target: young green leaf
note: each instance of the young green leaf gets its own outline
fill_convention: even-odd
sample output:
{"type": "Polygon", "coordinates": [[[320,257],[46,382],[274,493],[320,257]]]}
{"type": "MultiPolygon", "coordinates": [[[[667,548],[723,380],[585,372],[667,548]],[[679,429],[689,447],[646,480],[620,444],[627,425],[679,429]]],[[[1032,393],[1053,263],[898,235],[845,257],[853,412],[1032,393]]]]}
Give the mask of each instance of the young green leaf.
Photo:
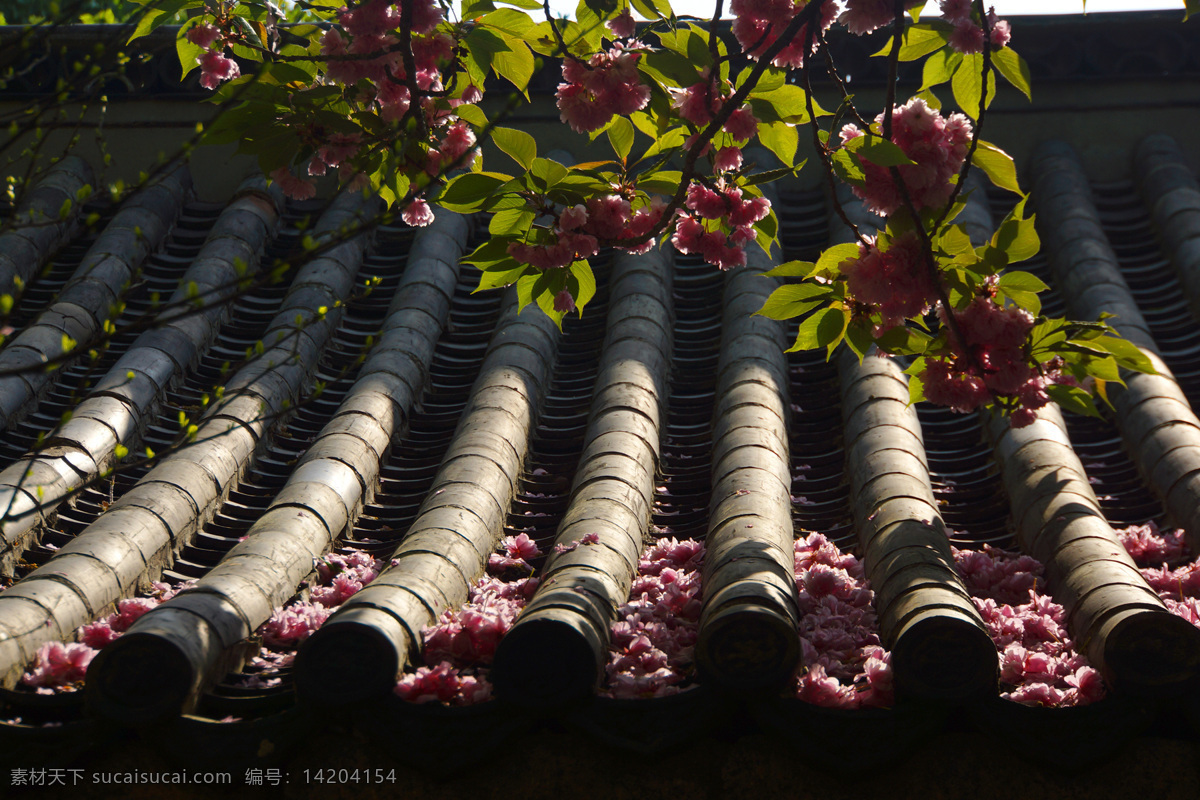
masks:
{"type": "Polygon", "coordinates": [[[795,156],[798,145],[798,134],[794,125],[781,121],[759,126],[759,142],[773,152],[782,163],[789,164],[795,160],[795,156]]]}
{"type": "Polygon", "coordinates": [[[503,127],[495,127],[492,131],[492,138],[498,148],[513,159],[517,164],[527,170],[532,166],[533,161],[537,154],[536,140],[530,134],[524,131],[503,127]]]}
{"type": "MultiPolygon", "coordinates": [[[[980,109],[980,100],[983,95],[983,60],[980,54],[964,55],[952,78],[951,85],[955,100],[964,113],[973,119],[978,120],[980,109]]],[[[989,106],[996,93],[994,70],[989,70],[987,76],[987,93],[983,106],[989,106]]]]}
{"type": "Polygon", "coordinates": [[[776,320],[790,319],[799,316],[816,307],[832,294],[831,286],[812,283],[781,285],[773,291],[757,314],[776,320]]]}
{"type": "Polygon", "coordinates": [[[1019,186],[1015,164],[1013,158],[996,146],[980,139],[977,144],[977,148],[972,158],[972,164],[982,170],[995,185],[1020,195],[1024,195],[1019,186]]]}
{"type": "Polygon", "coordinates": [[[816,263],[815,273],[834,275],[839,274],[839,265],[849,259],[857,258],[859,254],[859,245],[855,243],[845,243],[832,246],[823,251],[816,263]]]}
{"type": "Polygon", "coordinates": [[[763,273],[764,276],[775,277],[798,277],[805,278],[812,274],[816,266],[813,262],[800,261],[796,260],[787,262],[777,266],[763,273]]]}
{"type": "Polygon", "coordinates": [[[923,77],[920,91],[924,92],[936,86],[951,80],[962,59],[962,54],[949,49],[936,52],[927,59],[923,67],[923,77]]]}
{"type": "Polygon", "coordinates": [[[1028,64],[1010,47],[1006,47],[992,53],[992,60],[1000,74],[1012,85],[1022,92],[1031,101],[1031,79],[1028,64]]]}
{"type": "Polygon", "coordinates": [[[614,152],[624,165],[633,146],[635,136],[634,127],[627,117],[616,117],[607,130],[607,135],[614,152]]]}
{"type": "Polygon", "coordinates": [[[795,342],[787,352],[803,351],[824,347],[829,348],[836,345],[844,335],[848,317],[842,308],[828,307],[815,312],[800,324],[795,342]]]}
{"type": "MultiPolygon", "coordinates": [[[[915,61],[942,48],[949,40],[950,25],[939,20],[932,23],[923,23],[910,25],[904,33],[898,56],[900,61],[915,61]]],[[[888,43],[871,57],[888,57],[892,51],[893,40],[889,39],[888,43]]]]}

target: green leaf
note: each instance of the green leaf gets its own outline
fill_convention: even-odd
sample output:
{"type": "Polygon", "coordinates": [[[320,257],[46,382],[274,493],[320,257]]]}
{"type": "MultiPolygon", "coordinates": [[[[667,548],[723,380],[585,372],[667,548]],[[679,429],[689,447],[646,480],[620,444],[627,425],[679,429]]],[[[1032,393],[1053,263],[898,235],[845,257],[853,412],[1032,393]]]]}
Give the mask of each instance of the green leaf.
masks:
{"type": "Polygon", "coordinates": [[[1112,336],[1102,336],[1090,341],[1090,343],[1111,353],[1121,367],[1146,374],[1158,374],[1152,362],[1141,349],[1127,340],[1112,336]]]}
{"type": "Polygon", "coordinates": [[[580,260],[572,263],[568,269],[569,274],[573,280],[574,286],[570,285],[572,281],[568,283],[574,297],[578,313],[582,317],[584,307],[594,298],[596,291],[596,282],[594,274],[587,260],[580,260]]]}
{"type": "Polygon", "coordinates": [[[671,196],[676,191],[682,178],[682,172],[674,170],[665,170],[645,175],[639,176],[637,182],[638,189],[650,193],[657,193],[671,196]]]}
{"type": "Polygon", "coordinates": [[[999,278],[998,285],[1006,291],[1017,290],[1038,293],[1045,291],[1049,288],[1040,278],[1030,273],[1022,271],[1014,271],[1004,274],[999,278]]]}
{"type": "Polygon", "coordinates": [[[790,319],[801,315],[819,305],[832,294],[831,286],[812,283],[782,285],[773,291],[757,314],[771,319],[780,320],[790,319]]]}
{"type": "Polygon", "coordinates": [[[1053,401],[1066,410],[1086,416],[1101,417],[1090,394],[1086,391],[1079,387],[1060,384],[1051,384],[1046,387],[1047,393],[1053,401]]]}
{"type": "Polygon", "coordinates": [[[522,235],[531,228],[536,216],[532,209],[518,207],[497,211],[489,221],[488,226],[489,233],[502,235],[512,233],[522,235]]]}
{"type": "Polygon", "coordinates": [[[495,127],[492,132],[493,141],[499,149],[508,155],[518,164],[526,170],[529,170],[537,153],[536,141],[530,134],[524,131],[502,127],[495,127]]]}
{"type": "Polygon", "coordinates": [[[692,63],[698,65],[702,68],[708,67],[712,62],[712,56],[708,47],[708,43],[704,37],[693,34],[688,37],[686,41],[687,56],[692,63]]]}
{"type": "Polygon", "coordinates": [[[1000,295],[1011,300],[1019,307],[1027,311],[1036,317],[1041,312],[1041,301],[1035,293],[1025,291],[1017,289],[1011,290],[1001,290],[1000,295]]]}
{"type": "Polygon", "coordinates": [[[161,24],[169,21],[170,17],[186,5],[186,0],[164,0],[143,12],[139,17],[134,31],[126,43],[131,42],[148,34],[161,24]]]}
{"type": "Polygon", "coordinates": [[[848,317],[842,308],[828,307],[815,312],[801,323],[795,342],[788,352],[810,350],[822,347],[832,347],[843,337],[848,317]]]}
{"type": "Polygon", "coordinates": [[[781,168],[760,172],[747,176],[741,186],[756,186],[765,183],[770,183],[780,179],[794,174],[800,170],[807,161],[802,161],[797,165],[790,168],[781,168]]]}
{"type": "Polygon", "coordinates": [[[1200,0],[1184,0],[1185,10],[1184,22],[1193,14],[1200,13],[1200,0]]]}
{"type": "Polygon", "coordinates": [[[436,200],[437,204],[449,210],[465,213],[481,210],[494,192],[511,180],[510,176],[498,173],[481,172],[460,175],[450,181],[436,200]]]}
{"type": "Polygon", "coordinates": [[[607,130],[607,136],[614,152],[624,165],[627,159],[632,148],[635,136],[634,126],[627,117],[616,117],[607,130]]]}
{"type": "Polygon", "coordinates": [[[488,120],[486,114],[476,104],[467,104],[459,106],[455,109],[455,113],[462,119],[479,129],[485,128],[488,124],[488,120]]]}
{"type": "Polygon", "coordinates": [[[689,59],[678,53],[664,49],[647,52],[638,61],[639,70],[657,82],[667,86],[678,87],[691,86],[699,80],[697,68],[689,59]]]}
{"type": "Polygon", "coordinates": [[[515,261],[509,259],[510,268],[506,269],[485,270],[481,272],[478,284],[473,293],[510,285],[518,280],[529,268],[525,265],[517,265],[515,261]]]}
{"type": "MultiPolygon", "coordinates": [[[[980,100],[983,95],[983,60],[981,54],[970,54],[963,57],[950,82],[957,105],[971,118],[977,120],[980,112],[980,100]]],[[[989,70],[987,76],[988,86],[984,106],[989,106],[996,94],[994,70],[989,70]]]]}
{"type": "Polygon", "coordinates": [[[829,247],[822,253],[817,262],[815,272],[832,275],[839,275],[839,264],[849,259],[857,258],[859,254],[859,245],[855,243],[844,243],[829,247]]]}
{"type": "MultiPolygon", "coordinates": [[[[784,84],[772,88],[764,89],[760,85],[751,93],[749,100],[756,116],[760,119],[771,117],[796,124],[807,124],[810,120],[807,110],[807,95],[801,87],[790,84],[784,84]]],[[[814,105],[814,113],[818,110],[814,105]]]]}
{"type": "MultiPolygon", "coordinates": [[[[922,23],[909,26],[904,33],[898,56],[900,61],[911,61],[919,59],[941,48],[948,43],[950,27],[947,23],[939,21],[932,23],[922,23]]],[[[872,57],[890,57],[894,39],[889,39],[888,43],[879,51],[874,53],[872,57]]]]}
{"type": "Polygon", "coordinates": [[[774,153],[781,163],[786,164],[793,163],[798,145],[798,134],[796,128],[791,124],[781,121],[759,126],[759,141],[766,147],[774,153]]]}
{"type": "Polygon", "coordinates": [[[871,134],[865,134],[849,140],[844,147],[850,151],[878,166],[888,167],[915,164],[898,145],[882,137],[871,134]]]}
{"type": "Polygon", "coordinates": [[[497,75],[506,79],[528,98],[528,86],[535,69],[535,61],[529,48],[523,41],[510,37],[505,34],[499,34],[509,48],[505,51],[497,52],[492,58],[492,66],[497,75]]]}
{"type": "Polygon", "coordinates": [[[910,375],[908,380],[909,396],[909,404],[914,405],[925,400],[924,384],[919,374],[910,375]]]}
{"type": "Polygon", "coordinates": [[[1013,192],[1019,195],[1024,195],[1019,186],[1015,164],[1013,158],[996,146],[980,139],[972,159],[972,164],[981,169],[996,186],[1013,192]]]}
{"type": "Polygon", "coordinates": [[[539,288],[537,284],[544,281],[545,273],[541,271],[534,271],[534,272],[522,275],[516,282],[516,286],[518,301],[518,314],[534,301],[539,288]]]}
{"type": "Polygon", "coordinates": [[[865,326],[863,322],[848,325],[845,332],[845,341],[858,358],[860,364],[874,343],[871,333],[868,329],[869,323],[865,326]]]}
{"type": "Polygon", "coordinates": [[[631,0],[633,7],[642,16],[647,19],[673,19],[674,15],[669,4],[664,4],[660,5],[656,0],[631,0]]]}
{"type": "Polygon", "coordinates": [[[484,14],[477,23],[501,31],[511,36],[523,37],[536,27],[530,16],[514,9],[502,8],[484,14]]]}
{"type": "Polygon", "coordinates": [[[812,274],[816,266],[813,262],[800,261],[796,260],[787,262],[777,266],[763,273],[764,276],[775,277],[807,277],[812,274]]]}
{"type": "Polygon", "coordinates": [[[831,163],[835,173],[842,181],[852,185],[861,187],[865,182],[865,173],[856,157],[848,150],[841,148],[834,152],[831,157],[831,163]]]}
{"type": "Polygon", "coordinates": [[[923,79],[920,91],[923,92],[943,83],[950,81],[962,60],[962,55],[955,51],[946,49],[938,52],[930,56],[925,62],[923,69],[923,79]]]}
{"type": "Polygon", "coordinates": [[[933,339],[930,335],[914,328],[901,325],[890,329],[875,340],[879,347],[889,353],[900,355],[918,355],[925,352],[933,339]]]}
{"type": "Polygon", "coordinates": [[[1005,253],[1010,264],[1028,259],[1037,253],[1040,246],[1040,242],[1035,225],[1035,215],[1026,219],[1021,216],[1024,210],[1025,200],[1023,199],[1003,221],[992,238],[991,245],[1005,253]]]}
{"type": "Polygon", "coordinates": [[[936,245],[946,253],[952,256],[964,255],[969,253],[972,257],[968,263],[973,263],[975,259],[974,249],[970,240],[969,236],[961,225],[953,225],[946,229],[945,233],[937,240],[936,245]]]}
{"type": "Polygon", "coordinates": [[[188,24],[180,26],[176,36],[176,50],[181,68],[182,77],[186,77],[199,66],[199,57],[203,54],[204,50],[187,39],[187,31],[198,24],[203,19],[198,17],[189,20],[188,24]]]}
{"type": "Polygon", "coordinates": [[[533,160],[529,172],[530,176],[540,183],[543,191],[547,191],[560,184],[571,175],[568,169],[554,160],[538,157],[533,160]]]}
{"type": "MultiPolygon", "coordinates": [[[[1028,64],[1010,47],[1006,47],[992,53],[992,62],[1003,77],[1012,85],[1021,91],[1031,101],[1031,78],[1028,64]]],[[[1190,0],[1194,2],[1200,2],[1200,0],[1190,0]]]]}

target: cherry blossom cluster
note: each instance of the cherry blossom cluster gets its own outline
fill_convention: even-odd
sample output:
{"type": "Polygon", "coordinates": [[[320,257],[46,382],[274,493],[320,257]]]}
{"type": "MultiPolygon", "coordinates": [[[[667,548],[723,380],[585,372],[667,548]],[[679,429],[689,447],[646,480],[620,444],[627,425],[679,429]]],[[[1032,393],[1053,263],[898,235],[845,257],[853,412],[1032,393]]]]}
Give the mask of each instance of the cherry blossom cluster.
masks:
{"type": "Polygon", "coordinates": [[[1122,543],[1139,567],[1142,575],[1170,611],[1195,625],[1200,626],[1200,561],[1192,560],[1181,530],[1161,532],[1153,521],[1145,525],[1133,526],[1116,531],[1122,543]]]}
{"type": "Polygon", "coordinates": [[[855,301],[866,304],[880,313],[881,321],[875,332],[878,336],[892,327],[903,324],[905,319],[923,314],[928,311],[935,295],[935,290],[921,242],[915,232],[909,232],[893,239],[886,250],[881,250],[872,236],[859,243],[859,256],[841,263],[838,268],[846,280],[849,293],[855,301]]]}
{"type": "Polygon", "coordinates": [[[530,576],[533,570],[530,561],[542,555],[535,543],[525,532],[502,539],[498,552],[490,555],[487,573],[472,588],[467,603],[460,608],[447,610],[435,624],[423,630],[423,656],[426,664],[404,675],[393,690],[401,698],[414,703],[438,702],[450,705],[468,705],[491,699],[491,685],[486,676],[500,639],[510,630],[517,616],[532,597],[538,585],[538,579],[530,576]]]}
{"type": "Polygon", "coordinates": [[[1026,341],[1034,322],[1033,315],[1015,306],[1001,306],[989,292],[993,290],[989,282],[983,295],[977,296],[964,310],[952,312],[965,342],[956,341],[953,328],[948,328],[955,356],[929,359],[921,376],[928,400],[960,412],[972,411],[982,406],[994,395],[1003,395],[1015,399],[1017,406],[1011,416],[1012,427],[1024,427],[1036,420],[1035,411],[1051,402],[1045,387],[1054,383],[1073,384],[1074,378],[1061,372],[1061,362],[1054,359],[1036,367],[1031,366],[1025,352],[1026,341]]]}
{"type": "MultiPolygon", "coordinates": [[[[673,107],[677,110],[681,118],[700,129],[705,128],[714,118],[720,109],[732,96],[732,87],[725,80],[723,88],[717,89],[716,74],[707,69],[702,72],[702,80],[687,88],[671,89],[673,107]]],[[[735,140],[745,142],[757,135],[759,123],[748,102],[731,111],[721,129],[735,140]]],[[[694,142],[694,137],[688,144],[694,142]]]]}
{"type": "Polygon", "coordinates": [[[671,537],[660,539],[645,551],[639,562],[638,572],[631,587],[630,599],[618,609],[617,620],[611,627],[611,651],[606,670],[608,683],[602,694],[618,698],[640,698],[659,697],[678,693],[691,675],[693,654],[701,608],[701,573],[705,551],[703,543],[690,539],[681,540],[671,537]]]}
{"type": "MultiPolygon", "coordinates": [[[[955,51],[967,54],[983,53],[986,34],[982,26],[973,18],[973,0],[940,0],[940,7],[944,20],[954,26],[948,42],[955,51]]],[[[994,8],[988,10],[988,26],[990,30],[990,43],[993,49],[1000,49],[1008,45],[1011,38],[1011,27],[1007,21],[997,19],[994,8]]]]}
{"type": "MultiPolygon", "coordinates": [[[[452,112],[456,106],[481,100],[482,92],[472,85],[456,93],[447,94],[442,69],[454,63],[456,44],[453,36],[437,29],[442,19],[442,8],[433,0],[412,0],[408,49],[397,35],[405,4],[382,0],[368,0],[356,6],[343,8],[337,13],[340,26],[329,29],[321,38],[321,55],[326,61],[325,77],[331,82],[352,89],[351,98],[362,107],[372,109],[384,122],[398,123],[415,113],[423,125],[424,139],[406,150],[404,172],[411,184],[423,175],[437,177],[454,168],[470,166],[476,156],[476,138],[472,129],[452,112]],[[405,56],[411,56],[412,75],[408,74],[405,56]]],[[[329,169],[347,166],[364,145],[359,134],[331,131],[305,120],[291,120],[311,155],[306,166],[309,177],[325,175],[329,169]]],[[[269,175],[292,199],[306,199],[315,196],[315,185],[309,180],[292,175],[288,167],[281,167],[269,175]]],[[[419,196],[401,212],[405,223],[422,227],[433,222],[433,212],[419,196]]]]}
{"type": "Polygon", "coordinates": [[[309,583],[307,599],[299,599],[275,610],[271,617],[257,631],[263,644],[259,651],[248,663],[250,674],[238,681],[238,687],[264,689],[281,684],[280,672],[292,665],[297,647],[323,625],[338,607],[377,577],[384,563],[364,551],[352,550],[346,553],[328,553],[316,563],[314,579],[309,583]]]}
{"type": "Polygon", "coordinates": [[[637,62],[641,54],[618,43],[607,51],[594,54],[586,63],[572,57],[565,58],[562,67],[564,83],[559,84],[556,95],[561,120],[578,133],[584,133],[602,128],[616,115],[627,116],[645,107],[650,101],[650,88],[641,83],[637,62]]]}
{"type": "Polygon", "coordinates": [[[76,631],[77,643],[50,642],[41,646],[29,671],[23,675],[22,684],[37,688],[38,693],[54,693],[58,691],[74,691],[85,676],[88,666],[98,651],[120,637],[138,618],[192,584],[188,582],[173,587],[165,583],[154,582],[150,596],[121,599],[117,604],[116,611],[95,622],[86,624],[76,631]]]}
{"type": "Polygon", "coordinates": [[[893,704],[893,692],[890,653],[881,646],[873,603],[875,593],[868,587],[860,559],[843,552],[822,534],[814,533],[796,540],[794,558],[800,617],[799,629],[804,671],[796,678],[795,697],[823,707],[839,708],[884,707],[893,704]]]}
{"type": "Polygon", "coordinates": [[[1026,555],[1011,553],[985,545],[980,551],[952,549],[957,568],[1000,654],[1002,697],[1027,705],[1060,706],[1085,705],[1105,697],[1106,690],[1100,675],[1077,650],[1065,627],[1065,609],[1035,588],[1044,570],[1041,563],[1026,555]]]}
{"type": "MultiPolygon", "coordinates": [[[[732,28],[734,35],[745,52],[757,61],[777,40],[792,20],[808,4],[806,0],[733,0],[730,4],[730,12],[735,17],[732,28]]],[[[809,28],[812,23],[806,23],[799,28],[797,35],[780,50],[771,63],[776,67],[797,68],[803,66],[806,55],[805,44],[810,38],[809,28]]],[[[827,0],[819,11],[820,15],[819,27],[821,31],[827,30],[837,17],[839,9],[837,3],[832,0],[827,0]]],[[[816,44],[816,36],[813,30],[811,41],[816,44]]]]}
{"type": "MultiPolygon", "coordinates": [[[[891,139],[913,163],[896,166],[916,210],[942,207],[948,202],[967,154],[972,136],[972,127],[969,119],[961,113],[953,113],[947,118],[928,106],[923,99],[914,97],[905,104],[893,109],[891,139]]],[[[853,191],[872,212],[889,217],[905,205],[903,194],[888,168],[871,162],[868,156],[862,156],[863,185],[853,187],[853,191]]],[[[843,144],[865,135],[855,124],[844,125],[840,135],[843,144]]],[[[885,115],[881,114],[875,118],[876,127],[883,124],[885,115]]]]}
{"type": "Polygon", "coordinates": [[[215,25],[204,23],[190,28],[186,35],[188,41],[205,51],[197,58],[201,69],[201,86],[210,89],[214,89],[223,82],[239,77],[241,73],[237,63],[224,55],[226,42],[226,37],[222,30],[215,25]]]}
{"type": "MultiPolygon", "coordinates": [[[[892,23],[895,19],[896,7],[894,0],[846,0],[846,9],[838,18],[839,23],[846,26],[851,33],[858,35],[867,34],[892,23]]],[[[904,6],[906,10],[924,5],[925,0],[904,0],[904,6]]]]}
{"type": "Polygon", "coordinates": [[[770,213],[770,202],[765,198],[745,195],[739,187],[720,177],[712,187],[695,180],[689,187],[684,201],[687,211],[679,210],[671,242],[681,253],[701,255],[705,261],[723,270],[746,265],[745,246],[757,239],[753,224],[763,219],[770,213]],[[725,233],[726,228],[733,230],[729,235],[725,233]]]}

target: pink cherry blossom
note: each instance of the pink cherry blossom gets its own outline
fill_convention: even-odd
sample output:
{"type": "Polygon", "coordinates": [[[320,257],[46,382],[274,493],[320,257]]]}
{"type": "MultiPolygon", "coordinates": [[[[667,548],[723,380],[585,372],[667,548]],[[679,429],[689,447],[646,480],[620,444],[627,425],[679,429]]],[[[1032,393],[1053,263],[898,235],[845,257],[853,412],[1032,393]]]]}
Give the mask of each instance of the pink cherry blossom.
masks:
{"type": "Polygon", "coordinates": [[[270,173],[271,180],[279,185],[285,195],[296,200],[305,200],[315,197],[316,187],[312,182],[294,176],[287,167],[281,167],[270,173]]]}
{"type": "Polygon", "coordinates": [[[568,313],[576,310],[576,304],[575,299],[569,290],[564,288],[555,294],[553,306],[554,310],[563,313],[568,313]]]}
{"type": "Polygon", "coordinates": [[[983,52],[985,40],[985,32],[978,25],[968,18],[955,24],[949,38],[949,46],[960,53],[969,54],[975,54],[983,52]]]}
{"type": "Polygon", "coordinates": [[[961,20],[969,19],[971,15],[973,6],[973,0],[939,0],[940,9],[944,20],[952,24],[956,23],[961,20]]]}
{"type": "Polygon", "coordinates": [[[748,140],[757,135],[759,121],[754,116],[748,103],[732,112],[722,128],[736,140],[748,140]]]}
{"type": "Polygon", "coordinates": [[[261,629],[261,634],[266,645],[275,648],[294,648],[305,640],[321,626],[332,612],[331,608],[311,602],[301,601],[275,611],[261,629]]]}
{"type": "Polygon", "coordinates": [[[187,32],[186,37],[189,42],[203,49],[208,50],[221,35],[221,30],[212,24],[204,23],[192,27],[187,32]]]}
{"type": "Polygon", "coordinates": [[[995,20],[994,11],[989,11],[989,19],[992,25],[990,42],[994,49],[1000,49],[1006,47],[1011,40],[1011,24],[1005,20],[995,20]]]}
{"type": "Polygon", "coordinates": [[[561,213],[559,217],[559,228],[563,231],[570,231],[578,229],[584,226],[588,221],[589,216],[586,207],[582,204],[578,204],[565,208],[561,213]]]}
{"type": "Polygon", "coordinates": [[[952,549],[954,560],[991,637],[1000,653],[1002,697],[1028,705],[1070,706],[1087,704],[1103,697],[1106,690],[1098,674],[1077,650],[1066,629],[1066,614],[1064,608],[1036,590],[1043,569],[1041,564],[1030,557],[985,546],[981,551],[952,549]]]}
{"type": "Polygon", "coordinates": [[[686,88],[679,89],[671,88],[672,104],[684,120],[688,121],[701,128],[708,124],[719,109],[723,101],[722,95],[716,91],[711,80],[706,79],[686,88]]]}
{"type": "Polygon", "coordinates": [[[742,152],[740,148],[733,146],[729,146],[718,151],[714,159],[714,171],[718,173],[735,171],[741,168],[743,161],[742,152]]]}
{"type": "Polygon", "coordinates": [[[97,651],[85,645],[74,643],[65,644],[61,642],[53,641],[42,645],[38,650],[32,669],[24,674],[22,681],[25,685],[38,687],[53,688],[63,687],[83,680],[90,662],[97,651]]]}
{"type": "MultiPolygon", "coordinates": [[[[893,0],[846,0],[846,9],[838,18],[838,22],[846,26],[852,34],[863,35],[890,24],[894,21],[895,7],[893,0]]],[[[923,5],[926,0],[905,0],[905,10],[923,5]]]]}
{"type": "Polygon", "coordinates": [[[893,699],[890,654],[880,646],[873,604],[874,594],[865,583],[862,565],[854,556],[844,553],[821,534],[813,533],[796,540],[794,550],[795,576],[801,616],[799,626],[804,671],[796,678],[795,695],[808,702],[829,707],[856,708],[867,706],[891,706],[893,699]]]}
{"type": "MultiPolygon", "coordinates": [[[[732,0],[729,7],[734,19],[732,30],[742,48],[753,58],[757,59],[774,44],[792,20],[807,4],[806,0],[732,0]]],[[[805,44],[811,37],[814,48],[816,43],[816,31],[809,32],[809,22],[799,28],[797,34],[772,60],[773,66],[797,68],[803,66],[806,55],[805,44]]],[[[823,31],[831,26],[838,13],[837,2],[828,1],[822,7],[818,27],[823,31]]]]}
{"type": "Polygon", "coordinates": [[[624,197],[617,194],[610,194],[591,198],[586,203],[588,217],[584,229],[587,233],[600,239],[613,240],[622,238],[631,215],[631,203],[624,197]]]}
{"type": "MultiPolygon", "coordinates": [[[[914,163],[897,167],[917,210],[945,205],[953,191],[955,179],[965,159],[971,138],[971,124],[964,115],[955,112],[947,119],[919,98],[912,98],[905,105],[894,107],[892,140],[914,163]]],[[[887,167],[877,165],[863,157],[864,186],[852,188],[872,212],[889,217],[904,203],[887,167]]],[[[842,141],[847,142],[864,134],[855,125],[846,125],[841,132],[842,141]]],[[[880,113],[875,122],[882,124],[884,116],[880,113]]]]}
{"type": "Polygon", "coordinates": [[[562,71],[565,82],[559,85],[556,96],[562,121],[581,133],[597,129],[606,124],[614,114],[626,116],[645,107],[650,98],[650,88],[641,84],[636,64],[641,53],[624,50],[619,44],[607,51],[595,54],[584,64],[570,57],[563,62],[562,71]]]}
{"type": "Polygon", "coordinates": [[[432,210],[429,206],[426,201],[420,198],[416,198],[406,207],[402,214],[402,218],[405,223],[414,227],[424,227],[433,223],[435,218],[432,210]]]}
{"type": "Polygon", "coordinates": [[[636,23],[629,9],[627,8],[620,14],[608,21],[607,26],[617,38],[624,39],[628,39],[634,37],[636,32],[636,23]]]}
{"type": "Polygon", "coordinates": [[[238,64],[231,59],[214,50],[210,50],[202,54],[198,59],[200,64],[202,73],[200,82],[203,87],[210,89],[215,89],[222,82],[239,77],[241,73],[238,64]]]}
{"type": "Polygon", "coordinates": [[[490,699],[492,685],[485,679],[475,675],[463,674],[445,661],[433,667],[419,667],[413,672],[402,677],[395,687],[395,693],[406,701],[419,704],[431,702],[438,702],[449,705],[472,705],[490,699]]]}
{"type": "Polygon", "coordinates": [[[607,668],[608,684],[603,693],[613,697],[632,698],[659,697],[677,693],[691,674],[693,653],[701,608],[700,579],[704,550],[701,542],[664,537],[646,550],[639,562],[638,573],[631,588],[629,601],[618,609],[617,620],[611,627],[610,659],[607,668]]]}
{"type": "Polygon", "coordinates": [[[948,407],[961,413],[966,413],[977,409],[987,402],[990,396],[986,384],[977,376],[956,370],[951,362],[941,359],[929,359],[921,376],[926,397],[930,402],[948,407]]]}
{"type": "Polygon", "coordinates": [[[935,292],[920,242],[915,232],[909,232],[893,239],[886,250],[880,250],[873,238],[859,244],[859,256],[840,263],[839,268],[846,279],[848,289],[855,300],[877,307],[882,318],[881,327],[885,330],[901,323],[906,318],[916,316],[928,310],[935,296],[935,292]]]}
{"type": "Polygon", "coordinates": [[[1136,525],[1115,531],[1121,542],[1130,555],[1140,566],[1159,565],[1179,560],[1187,554],[1187,548],[1180,530],[1161,532],[1156,523],[1151,522],[1144,525],[1136,525]]]}

